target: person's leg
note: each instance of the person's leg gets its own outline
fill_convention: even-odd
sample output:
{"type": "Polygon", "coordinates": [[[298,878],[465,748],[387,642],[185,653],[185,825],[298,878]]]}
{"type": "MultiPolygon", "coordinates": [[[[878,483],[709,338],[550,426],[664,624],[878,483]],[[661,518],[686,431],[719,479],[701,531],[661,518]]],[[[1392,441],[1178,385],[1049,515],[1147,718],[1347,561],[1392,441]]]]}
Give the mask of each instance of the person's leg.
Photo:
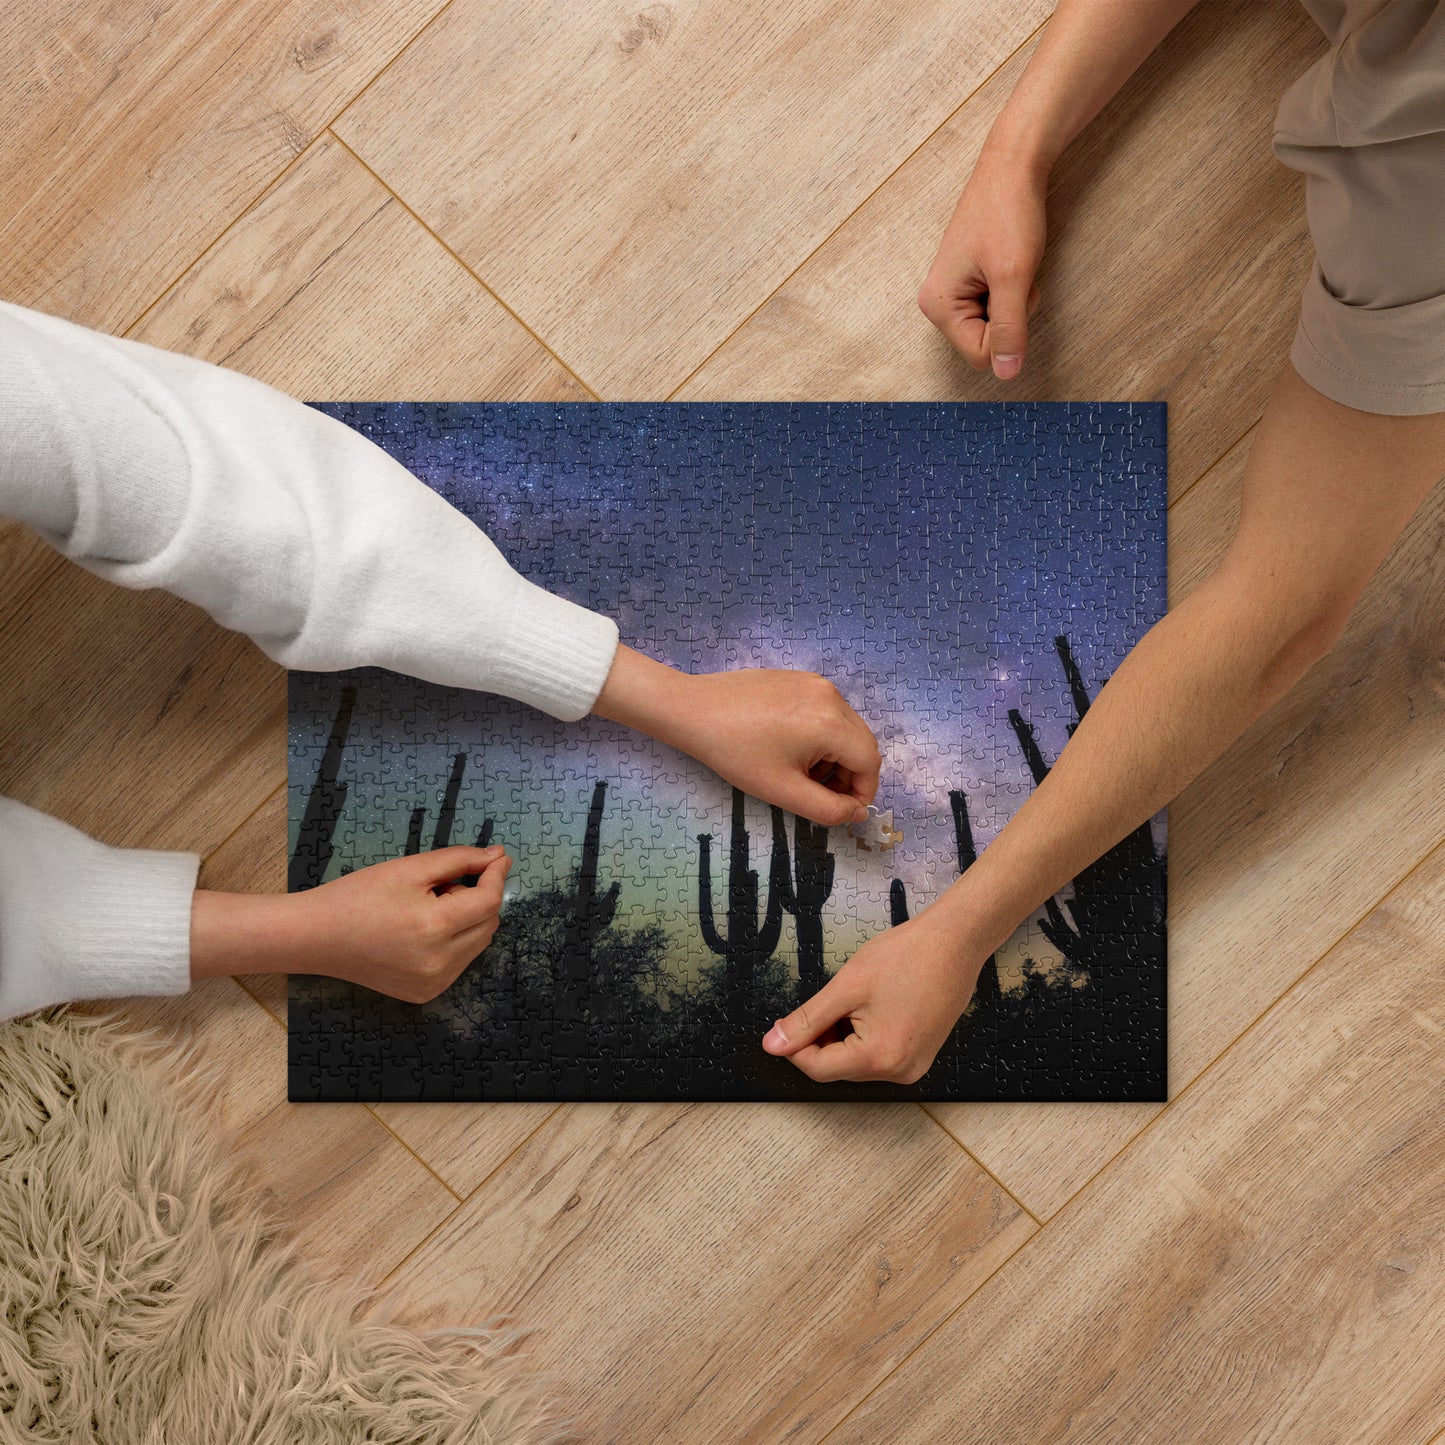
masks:
{"type": "Polygon", "coordinates": [[[1445,471],[1445,414],[1399,417],[1356,411],[1320,395],[1287,366],[1271,397],[1247,461],[1239,525],[1230,548],[1213,573],[1144,636],[1101,690],[1049,774],[941,903],[981,963],[1040,904],[1180,792],[1333,647],[1358,597],[1425,496],[1445,471]]]}
{"type": "Polygon", "coordinates": [[[1141,639],[1102,688],[1047,776],[981,855],[937,901],[908,922],[871,938],[816,996],[768,1032],[764,1048],[787,1055],[814,1079],[881,1078],[909,1084],[921,1076],[967,1003],[983,963],[1034,910],[1174,797],[1280,698],[1334,645],[1359,595],[1435,481],[1445,472],[1445,415],[1389,416],[1355,410],[1319,394],[1288,365],[1271,397],[1248,459],[1238,531],[1217,569],[1141,639]],[[846,1017],[849,1031],[832,1027],[846,1017]]]}

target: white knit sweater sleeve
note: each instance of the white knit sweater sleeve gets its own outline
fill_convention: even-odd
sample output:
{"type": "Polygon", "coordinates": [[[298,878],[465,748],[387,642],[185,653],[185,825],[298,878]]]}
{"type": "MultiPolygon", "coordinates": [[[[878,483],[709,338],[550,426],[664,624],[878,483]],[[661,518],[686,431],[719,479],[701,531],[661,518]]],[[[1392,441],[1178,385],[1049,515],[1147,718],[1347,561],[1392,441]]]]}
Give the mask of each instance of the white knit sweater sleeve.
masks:
{"type": "Polygon", "coordinates": [[[200,861],[197,854],[107,847],[67,824],[8,799],[0,797],[0,1018],[9,1018],[44,1006],[75,999],[184,992],[190,985],[190,908],[200,861]]]}
{"type": "Polygon", "coordinates": [[[512,696],[566,720],[587,714],[610,670],[618,638],[616,623],[532,584],[513,569],[482,531],[378,447],[344,424],[238,373],[0,302],[0,514],[26,520],[74,562],[123,587],[161,587],[200,605],[226,627],[248,634],[271,657],[289,667],[324,670],[381,665],[434,682],[512,696]]]}
{"type": "MultiPolygon", "coordinates": [[[[272,658],[289,667],[324,671],[376,664],[442,684],[509,695],[566,720],[588,713],[611,667],[618,639],[615,622],[533,585],[512,568],[483,532],[378,447],[345,425],[241,374],[0,302],[0,515],[22,519],[80,566],[125,587],[166,589],[201,606],[223,625],[247,634],[272,658]]],[[[175,951],[189,927],[189,893],[176,880],[196,873],[195,855],[115,851],[9,802],[0,809],[0,1017],[67,997],[184,989],[189,960],[175,951]],[[33,886],[52,906],[38,913],[16,900],[33,886]],[[62,884],[68,876],[88,879],[71,904],[62,884]]]]}

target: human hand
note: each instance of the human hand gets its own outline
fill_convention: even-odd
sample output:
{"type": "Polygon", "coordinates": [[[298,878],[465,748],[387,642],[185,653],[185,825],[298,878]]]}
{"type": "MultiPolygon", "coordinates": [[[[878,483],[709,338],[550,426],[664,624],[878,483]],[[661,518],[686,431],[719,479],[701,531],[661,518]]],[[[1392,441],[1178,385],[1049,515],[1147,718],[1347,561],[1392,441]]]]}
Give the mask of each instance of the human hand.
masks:
{"type": "Polygon", "coordinates": [[[512,861],[497,845],[484,849],[458,846],[412,855],[363,868],[313,889],[293,894],[246,895],[198,890],[194,897],[191,926],[192,977],[257,972],[316,973],[347,980],[412,1003],[424,1003],[444,991],[491,941],[498,926],[503,887],[512,861]],[[459,880],[480,874],[474,888],[459,880]]]}
{"type": "Polygon", "coordinates": [[[998,378],[1009,381],[1020,373],[1027,350],[1027,323],[1041,299],[1034,278],[1044,253],[1046,229],[1046,173],[986,145],[953,213],[917,298],[920,309],[977,371],[991,367],[998,378]]]}
{"type": "Polygon", "coordinates": [[[829,681],[814,673],[779,669],[750,669],[695,675],[682,673],[622,647],[594,710],[639,729],[696,757],[744,792],[824,825],[837,825],[867,817],[866,806],[876,796],[881,761],[876,739],[867,725],[829,681]]]}
{"type": "Polygon", "coordinates": [[[778,1022],[762,1039],[765,1052],[788,1058],[814,1081],[857,1080],[913,1084],[924,1075],[970,1000],[983,962],[961,953],[957,938],[928,923],[926,913],[869,939],[813,998],[778,1022]]]}

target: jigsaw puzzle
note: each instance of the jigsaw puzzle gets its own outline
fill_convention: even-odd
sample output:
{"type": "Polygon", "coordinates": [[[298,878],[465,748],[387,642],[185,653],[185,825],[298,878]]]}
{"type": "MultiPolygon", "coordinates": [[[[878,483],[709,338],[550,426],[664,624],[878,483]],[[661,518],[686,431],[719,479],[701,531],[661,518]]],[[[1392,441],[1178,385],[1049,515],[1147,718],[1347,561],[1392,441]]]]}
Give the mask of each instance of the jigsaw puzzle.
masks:
{"type": "Polygon", "coordinates": [[[867,825],[826,830],[744,796],[683,755],[597,717],[563,724],[510,700],[435,686],[377,669],[290,676],[289,808],[292,889],[315,886],[347,870],[450,842],[504,842],[514,860],[497,937],[442,997],[414,1006],[327,978],[291,979],[289,1097],[294,1100],[1165,1099],[1165,812],[1140,826],[1043,907],[986,963],[973,1004],[918,1084],[818,1084],[759,1045],[771,1022],[817,990],[865,939],[921,910],[975,860],[1042,778],[1109,674],[1165,608],[1165,409],[1162,404],[906,403],[331,404],[320,408],[369,436],[476,522],[532,581],[617,619],[624,642],[687,671],[757,666],[806,668],[828,675],[877,732],[884,758],[881,788],[867,825]]]}

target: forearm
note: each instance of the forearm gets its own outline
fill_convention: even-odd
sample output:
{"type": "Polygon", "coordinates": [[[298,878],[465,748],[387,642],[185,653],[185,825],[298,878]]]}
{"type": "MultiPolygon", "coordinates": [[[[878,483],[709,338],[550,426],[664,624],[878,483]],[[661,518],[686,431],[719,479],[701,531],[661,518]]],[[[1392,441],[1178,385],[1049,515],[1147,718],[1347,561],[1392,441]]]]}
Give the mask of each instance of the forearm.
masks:
{"type": "Polygon", "coordinates": [[[1011,164],[1022,165],[1039,174],[1047,174],[1059,156],[1198,0],[1061,0],[1043,29],[1039,44],[991,130],[985,149],[992,153],[1007,153],[1011,164]]]}
{"type": "Polygon", "coordinates": [[[308,972],[312,941],[304,929],[304,910],[297,907],[297,895],[272,893],[248,894],[196,889],[190,919],[190,975],[192,979],[241,974],[308,972]]]}
{"type": "Polygon", "coordinates": [[[975,965],[997,948],[1032,911],[1172,799],[1282,696],[1332,646],[1359,595],[1445,467],[1445,416],[1401,417],[1369,415],[1327,400],[1285,367],[1256,434],[1245,471],[1239,529],[1220,567],[1140,640],[1097,696],[1049,774],[979,858],[924,916],[944,926],[951,944],[975,965]]]}
{"type": "Polygon", "coordinates": [[[690,675],[659,662],[625,645],[618,645],[610,672],[591,710],[597,715],[633,728],[670,745],[684,747],[690,742],[688,722],[696,717],[695,679],[690,675]]]}
{"type": "Polygon", "coordinates": [[[955,937],[971,961],[994,952],[1035,909],[1166,804],[1293,686],[1319,654],[1306,637],[1292,638],[1288,612],[1282,615],[1251,593],[1243,578],[1223,572],[1212,575],[1143,637],[1103,687],[1049,773],[996,838],[926,914],[955,937]]]}

